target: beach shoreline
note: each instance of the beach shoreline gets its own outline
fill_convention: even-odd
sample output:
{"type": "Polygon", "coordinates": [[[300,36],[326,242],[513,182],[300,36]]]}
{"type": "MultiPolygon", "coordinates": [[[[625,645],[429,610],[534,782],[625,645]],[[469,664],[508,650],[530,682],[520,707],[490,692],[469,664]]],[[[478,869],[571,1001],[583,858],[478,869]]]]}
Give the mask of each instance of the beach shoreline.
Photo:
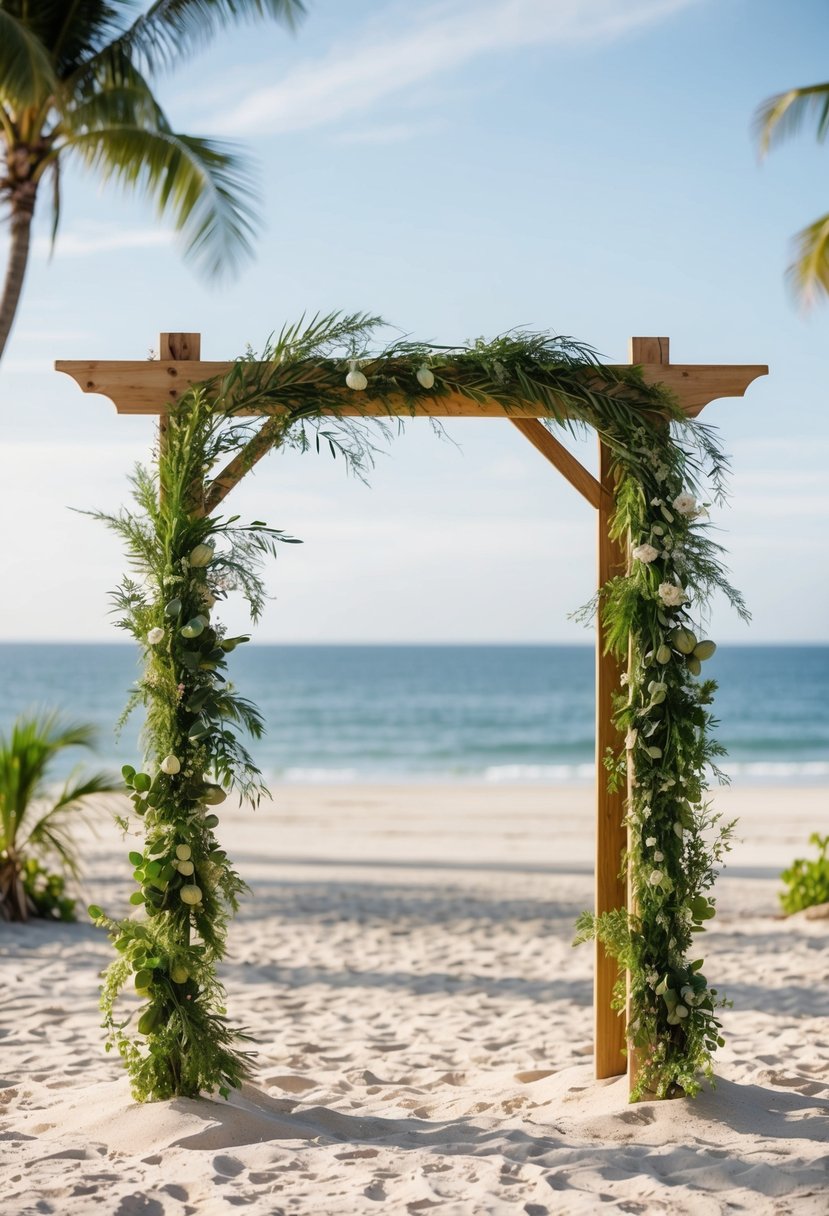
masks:
{"type": "MultiPolygon", "coordinates": [[[[257,1050],[254,1081],[227,1104],[205,1100],[139,1106],[131,1102],[120,1062],[103,1051],[96,976],[112,955],[106,936],[89,924],[0,926],[2,1076],[0,1086],[4,1212],[210,1214],[244,1206],[256,1216],[435,1211],[436,1216],[621,1212],[824,1214],[829,1175],[829,1002],[825,963],[826,923],[779,917],[780,869],[809,851],[808,835],[825,824],[827,789],[732,787],[712,794],[724,818],[739,818],[736,843],[715,892],[719,913],[703,943],[707,972],[735,1003],[723,1013],[727,1045],[717,1056],[718,1087],[695,1100],[627,1106],[624,1080],[592,1081],[592,950],[571,948],[574,918],[593,901],[593,790],[525,785],[278,786],[258,811],[230,809],[218,834],[251,889],[231,930],[224,977],[230,1021],[250,1028],[257,1050]]],[[[121,916],[130,889],[126,842],[109,825],[84,841],[85,897],[121,916]]]]}

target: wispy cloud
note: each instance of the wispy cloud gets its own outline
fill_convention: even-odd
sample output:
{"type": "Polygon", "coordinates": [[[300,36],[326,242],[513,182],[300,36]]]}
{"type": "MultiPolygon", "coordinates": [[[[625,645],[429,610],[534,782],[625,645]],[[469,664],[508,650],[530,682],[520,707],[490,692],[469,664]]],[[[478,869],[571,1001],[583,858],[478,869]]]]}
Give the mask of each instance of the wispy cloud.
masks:
{"type": "Polygon", "coordinates": [[[432,77],[460,68],[478,57],[545,43],[587,43],[611,40],[667,18],[699,0],[440,0],[403,27],[399,22],[400,7],[391,7],[385,20],[374,20],[368,28],[355,28],[349,40],[338,43],[324,57],[302,63],[276,84],[254,89],[234,106],[226,107],[212,120],[211,127],[226,132],[270,133],[298,131],[333,122],[365,111],[432,77]]]}
{"type": "Polygon", "coordinates": [[[403,142],[432,135],[437,129],[437,124],[431,123],[400,122],[383,124],[339,132],[335,137],[337,143],[357,145],[379,145],[403,142]]]}
{"type": "MultiPolygon", "coordinates": [[[[173,234],[168,231],[144,228],[139,229],[105,228],[98,226],[85,226],[57,234],[56,256],[69,257],[85,257],[98,253],[108,253],[125,250],[165,247],[173,242],[173,234]]],[[[39,257],[48,257],[51,250],[50,240],[44,236],[37,236],[33,243],[33,252],[39,257]]]]}

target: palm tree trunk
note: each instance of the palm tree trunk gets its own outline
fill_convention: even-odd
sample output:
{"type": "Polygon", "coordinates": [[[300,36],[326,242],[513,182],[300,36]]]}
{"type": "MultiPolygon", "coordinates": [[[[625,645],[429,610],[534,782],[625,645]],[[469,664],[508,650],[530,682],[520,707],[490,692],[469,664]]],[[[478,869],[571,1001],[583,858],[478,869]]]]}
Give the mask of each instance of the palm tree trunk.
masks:
{"type": "Polygon", "coordinates": [[[31,910],[16,861],[12,858],[0,863],[0,920],[20,923],[28,921],[31,910]]]}
{"type": "Polygon", "coordinates": [[[11,244],[2,296],[0,300],[0,358],[2,358],[15,317],[21,295],[30,249],[30,236],[37,186],[35,182],[29,181],[16,189],[11,213],[11,244]]]}

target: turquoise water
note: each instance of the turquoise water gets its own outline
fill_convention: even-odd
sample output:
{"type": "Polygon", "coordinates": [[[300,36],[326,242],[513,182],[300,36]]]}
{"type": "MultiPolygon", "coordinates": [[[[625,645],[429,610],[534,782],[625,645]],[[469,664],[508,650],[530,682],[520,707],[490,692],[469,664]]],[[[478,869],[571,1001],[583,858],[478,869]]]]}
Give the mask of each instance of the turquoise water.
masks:
{"type": "MultiPolygon", "coordinates": [[[[256,644],[233,653],[231,675],[238,689],[262,708],[268,734],[252,748],[267,780],[292,782],[422,780],[579,782],[593,777],[593,653],[590,647],[536,646],[274,646],[256,644]]],[[[721,647],[705,671],[721,683],[714,708],[721,723],[717,734],[730,752],[724,766],[736,781],[829,784],[829,647],[769,647],[721,647]]],[[[0,730],[5,732],[17,712],[38,705],[54,706],[100,727],[100,757],[117,764],[138,760],[139,711],[117,742],[112,731],[137,673],[136,650],[128,645],[0,644],[0,730]]]]}

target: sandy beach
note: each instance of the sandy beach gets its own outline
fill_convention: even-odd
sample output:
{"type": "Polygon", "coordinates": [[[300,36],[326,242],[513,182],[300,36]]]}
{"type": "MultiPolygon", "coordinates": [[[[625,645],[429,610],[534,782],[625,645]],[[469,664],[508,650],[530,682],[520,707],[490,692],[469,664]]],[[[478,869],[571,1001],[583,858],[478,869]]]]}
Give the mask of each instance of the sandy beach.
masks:
{"type": "MultiPolygon", "coordinates": [[[[724,1015],[727,1044],[717,1058],[718,1085],[695,1100],[627,1105],[624,1080],[592,1081],[591,948],[571,949],[574,918],[592,899],[592,791],[530,787],[344,787],[279,787],[271,804],[225,815],[222,837],[252,891],[232,929],[225,977],[231,1019],[251,1031],[258,1051],[255,1083],[230,1099],[134,1105],[119,1060],[103,1052],[97,1004],[98,973],[111,957],[107,937],[89,924],[0,926],[0,1178],[3,1212],[177,1216],[246,1210],[258,1216],[336,1216],[347,1213],[558,1216],[595,1212],[825,1216],[829,1207],[829,921],[778,917],[779,870],[807,849],[808,833],[826,827],[829,792],[825,789],[731,789],[716,794],[721,810],[740,819],[739,841],[717,889],[719,915],[704,940],[707,973],[735,1002],[724,1015]]],[[[128,841],[106,824],[86,849],[86,896],[120,915],[129,891],[128,841]]]]}

